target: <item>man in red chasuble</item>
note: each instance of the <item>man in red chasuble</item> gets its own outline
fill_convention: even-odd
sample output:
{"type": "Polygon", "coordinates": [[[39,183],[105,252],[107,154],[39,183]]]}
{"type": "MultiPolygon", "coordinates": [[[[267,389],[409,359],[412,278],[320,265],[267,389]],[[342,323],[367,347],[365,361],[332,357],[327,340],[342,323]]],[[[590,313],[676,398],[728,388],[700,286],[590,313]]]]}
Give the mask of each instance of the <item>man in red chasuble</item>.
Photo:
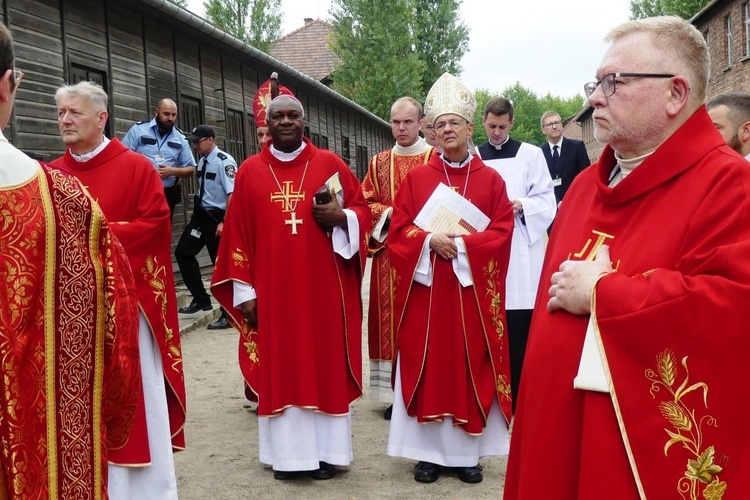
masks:
{"type": "Polygon", "coordinates": [[[431,157],[428,164],[412,168],[407,174],[396,196],[387,249],[393,266],[396,286],[395,316],[398,320],[398,345],[393,408],[387,454],[419,460],[414,475],[415,480],[426,483],[437,480],[443,467],[455,468],[460,480],[471,483],[482,482],[482,470],[478,463],[480,457],[507,453],[511,397],[505,311],[505,287],[513,225],[513,211],[502,177],[468,150],[476,101],[468,89],[447,72],[432,86],[424,107],[434,126],[442,153],[431,157]],[[430,231],[414,221],[442,184],[453,189],[487,219],[486,229],[470,227],[472,231],[430,231]]]}
{"type": "MultiPolygon", "coordinates": [[[[64,498],[99,499],[107,497],[107,463],[113,452],[125,446],[138,408],[142,406],[137,337],[137,307],[133,278],[126,258],[98,207],[75,178],[40,165],[10,144],[0,132],[0,365],[3,371],[0,380],[0,498],[25,499],[64,498]]],[[[15,69],[11,36],[7,28],[0,24],[0,130],[7,126],[23,73],[15,69]]]]}
{"type": "MultiPolygon", "coordinates": [[[[370,364],[370,387],[373,398],[382,402],[392,403],[393,395],[391,387],[393,358],[395,354],[397,321],[393,314],[394,288],[392,269],[386,248],[387,236],[393,210],[392,205],[397,191],[407,172],[414,166],[425,164],[433,150],[419,135],[423,115],[421,104],[413,98],[403,97],[396,100],[391,107],[391,128],[396,143],[393,148],[380,152],[370,160],[368,171],[362,184],[362,190],[372,212],[372,230],[368,251],[372,258],[372,264],[368,321],[368,336],[370,364]]],[[[393,406],[389,406],[384,415],[389,421],[393,406]]]]}
{"type": "Polygon", "coordinates": [[[314,479],[329,479],[335,475],[335,465],[346,466],[352,461],[350,404],[362,395],[362,383],[360,286],[370,226],[370,213],[356,177],[339,157],[327,150],[319,149],[303,137],[304,111],[300,102],[292,96],[280,95],[267,108],[267,121],[272,138],[259,154],[246,160],[238,171],[233,198],[228,211],[212,281],[212,293],[231,315],[232,322],[240,332],[240,367],[252,394],[258,403],[260,462],[271,465],[276,479],[288,480],[307,470],[314,479]]]}
{"type": "Polygon", "coordinates": [[[578,175],[567,193],[551,234],[537,299],[514,426],[505,489],[505,499],[586,499],[745,498],[750,490],[750,430],[746,420],[750,411],[747,306],[750,301],[750,171],[745,160],[725,144],[704,107],[709,61],[705,39],[690,23],[675,17],[658,17],[627,22],[611,30],[605,40],[610,43],[593,81],[584,86],[593,114],[596,138],[607,145],[598,162],[578,175]]]}
{"type": "Polygon", "coordinates": [[[172,450],[184,449],[185,394],[178,321],[170,251],[171,229],[169,210],[157,172],[146,158],[125,148],[116,138],[108,139],[102,134],[107,120],[107,94],[97,85],[89,81],[61,87],[55,95],[58,108],[58,124],[62,138],[68,148],[64,156],[53,162],[54,166],[77,177],[101,207],[115,234],[124,247],[134,275],[138,294],[140,357],[145,407],[136,420],[127,446],[111,458],[109,493],[111,498],[169,499],[177,497],[172,450]]]}

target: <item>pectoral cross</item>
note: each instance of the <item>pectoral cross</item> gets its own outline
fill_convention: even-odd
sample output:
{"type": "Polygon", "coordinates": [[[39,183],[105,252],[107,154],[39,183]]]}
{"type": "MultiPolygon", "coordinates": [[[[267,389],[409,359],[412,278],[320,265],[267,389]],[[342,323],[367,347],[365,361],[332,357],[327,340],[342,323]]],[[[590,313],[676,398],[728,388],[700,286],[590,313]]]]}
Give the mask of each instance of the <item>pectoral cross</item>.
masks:
{"type": "MultiPolygon", "coordinates": [[[[282,202],[282,211],[287,212],[293,211],[292,202],[297,202],[305,199],[305,193],[299,191],[295,192],[293,189],[293,181],[283,181],[283,190],[271,194],[271,201],[274,202],[278,201],[282,202]]],[[[296,203],[294,203],[294,207],[296,207],[296,203]]],[[[296,235],[296,232],[292,233],[296,235]]]]}
{"type": "Polygon", "coordinates": [[[285,225],[291,225],[292,229],[291,233],[292,235],[296,235],[298,234],[297,229],[297,225],[299,224],[303,224],[303,220],[301,219],[297,219],[296,216],[296,212],[292,211],[291,214],[291,219],[289,220],[285,220],[285,225]]]}

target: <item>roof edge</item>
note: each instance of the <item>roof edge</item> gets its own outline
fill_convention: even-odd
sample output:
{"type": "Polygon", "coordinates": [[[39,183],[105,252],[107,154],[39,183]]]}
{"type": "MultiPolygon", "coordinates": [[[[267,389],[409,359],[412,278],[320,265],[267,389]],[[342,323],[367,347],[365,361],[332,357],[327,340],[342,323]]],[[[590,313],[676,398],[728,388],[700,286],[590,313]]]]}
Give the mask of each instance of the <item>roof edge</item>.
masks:
{"type": "Polygon", "coordinates": [[[280,61],[220,29],[201,17],[184,8],[167,0],[139,0],[144,3],[166,14],[172,18],[220,42],[240,51],[298,79],[324,94],[362,113],[385,127],[390,127],[387,122],[360,105],[338,93],[307,75],[280,61]]]}

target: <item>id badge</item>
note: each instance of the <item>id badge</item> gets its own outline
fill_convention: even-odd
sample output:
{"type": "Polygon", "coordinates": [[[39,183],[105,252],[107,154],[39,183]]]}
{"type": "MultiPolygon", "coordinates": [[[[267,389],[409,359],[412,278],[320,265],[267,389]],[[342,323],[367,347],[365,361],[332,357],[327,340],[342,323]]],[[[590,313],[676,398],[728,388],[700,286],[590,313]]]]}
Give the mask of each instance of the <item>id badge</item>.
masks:
{"type": "Polygon", "coordinates": [[[561,178],[557,178],[553,179],[553,187],[556,187],[561,186],[562,180],[561,182],[561,178]]]}
{"type": "Polygon", "coordinates": [[[200,230],[196,229],[192,229],[190,233],[191,236],[196,238],[200,238],[201,237],[201,233],[200,230]]]}
{"type": "Polygon", "coordinates": [[[164,154],[158,154],[154,156],[154,159],[156,162],[161,164],[161,163],[165,162],[166,158],[164,154]]]}

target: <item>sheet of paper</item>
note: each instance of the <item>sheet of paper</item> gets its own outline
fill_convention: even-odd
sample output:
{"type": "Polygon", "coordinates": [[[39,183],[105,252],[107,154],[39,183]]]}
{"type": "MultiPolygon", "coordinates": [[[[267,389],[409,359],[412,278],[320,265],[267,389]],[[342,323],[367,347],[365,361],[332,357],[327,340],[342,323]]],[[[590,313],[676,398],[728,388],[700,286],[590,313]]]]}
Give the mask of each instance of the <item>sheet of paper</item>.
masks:
{"type": "Polygon", "coordinates": [[[573,382],[576,389],[587,390],[606,393],[610,392],[608,383],[601,354],[596,336],[592,319],[589,319],[583,346],[578,372],[573,382]]]}
{"type": "Polygon", "coordinates": [[[432,233],[445,232],[463,235],[484,231],[489,224],[490,220],[485,214],[469,201],[441,182],[431,195],[414,221],[415,225],[432,233]]]}
{"type": "Polygon", "coordinates": [[[344,195],[343,191],[343,187],[340,180],[340,176],[338,171],[327,180],[325,184],[329,192],[336,195],[338,200],[339,204],[343,204],[344,195]]]}

